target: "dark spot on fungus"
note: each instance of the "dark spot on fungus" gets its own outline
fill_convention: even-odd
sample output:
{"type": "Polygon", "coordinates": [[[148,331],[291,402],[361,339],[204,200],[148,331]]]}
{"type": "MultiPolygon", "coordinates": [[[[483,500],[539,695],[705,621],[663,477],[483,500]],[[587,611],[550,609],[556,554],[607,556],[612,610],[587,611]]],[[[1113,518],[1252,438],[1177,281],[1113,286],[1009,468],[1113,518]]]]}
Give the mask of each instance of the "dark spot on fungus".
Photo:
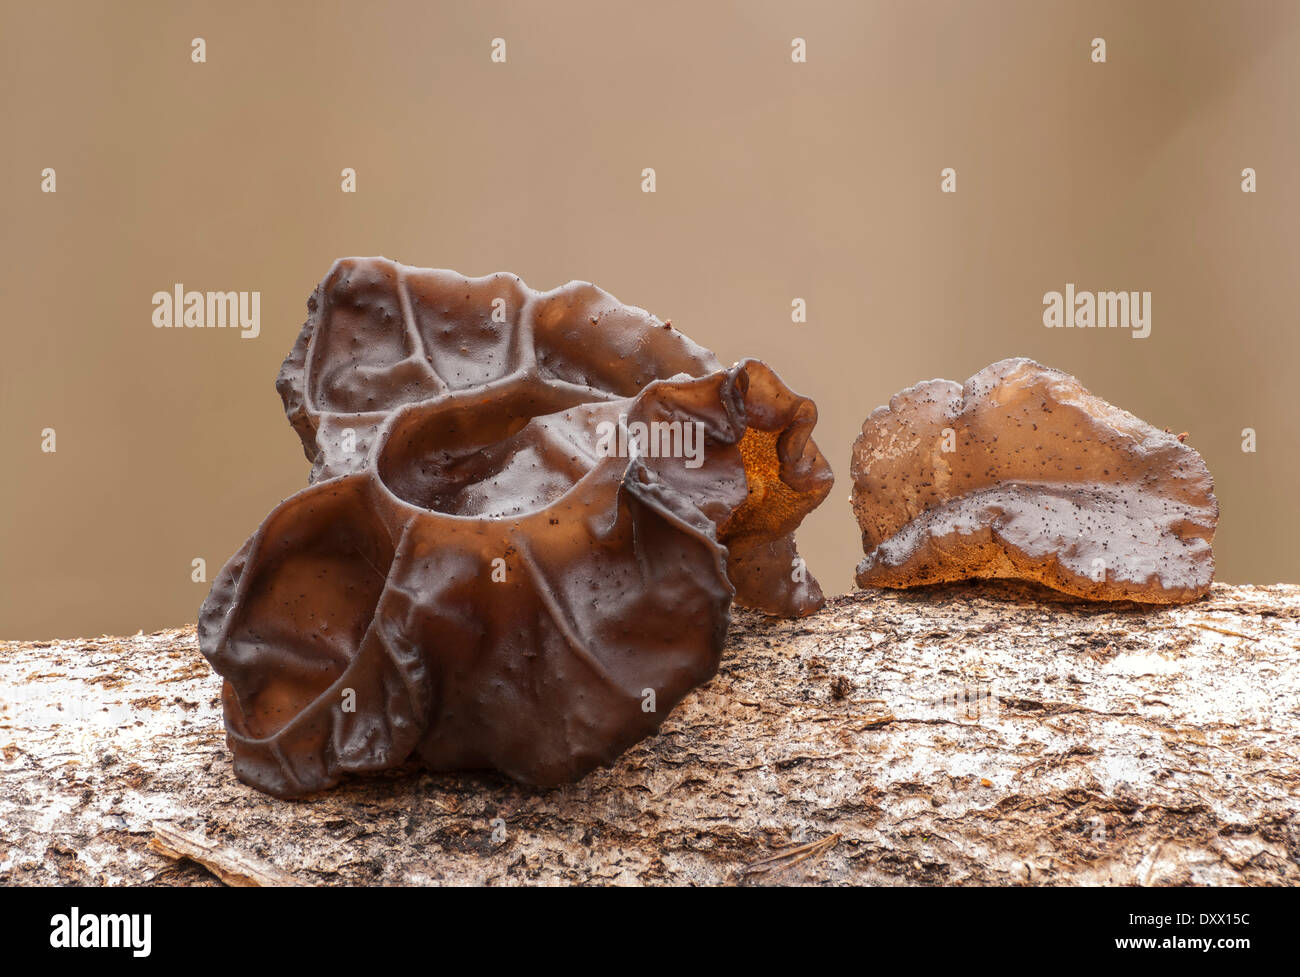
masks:
{"type": "Polygon", "coordinates": [[[436,771],[493,767],[524,783],[548,785],[577,779],[654,731],[681,697],[715,673],[735,600],[771,613],[799,617],[824,603],[815,579],[793,571],[795,527],[829,492],[833,476],[811,437],[817,409],[755,359],[723,369],[710,351],[592,285],[577,282],[539,294],[509,274],[474,279],[372,259],[340,259],[315,291],[305,324],[276,384],[313,467],[310,485],[278,505],[216,578],[199,615],[200,648],[222,677],[228,739],[240,780],[281,797],[300,796],[331,786],[348,773],[387,770],[415,757],[436,771]],[[601,433],[639,422],[670,432],[699,431],[698,451],[602,452],[601,433]]]}
{"type": "Polygon", "coordinates": [[[858,586],[905,587],[976,577],[1035,580],[1063,592],[1091,599],[1170,603],[1194,600],[1207,592],[1213,577],[1212,543],[1218,514],[1211,476],[1201,456],[1184,442],[1089,393],[1074,377],[1020,357],[996,362],[961,384],[933,379],[902,391],[868,417],[851,453],[852,502],[867,555],[857,568],[858,586]]]}

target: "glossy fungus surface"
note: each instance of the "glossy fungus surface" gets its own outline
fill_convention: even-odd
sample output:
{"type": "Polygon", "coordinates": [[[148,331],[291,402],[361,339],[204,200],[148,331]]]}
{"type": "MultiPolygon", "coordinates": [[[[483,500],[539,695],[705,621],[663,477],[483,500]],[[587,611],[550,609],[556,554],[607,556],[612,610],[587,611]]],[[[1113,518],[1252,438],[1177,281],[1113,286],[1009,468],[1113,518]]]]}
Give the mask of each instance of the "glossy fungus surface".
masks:
{"type": "Polygon", "coordinates": [[[817,411],[758,360],[727,367],[668,325],[583,283],[535,293],[510,274],[474,279],[370,258],[338,261],[309,302],[309,318],[277,381],[288,415],[313,463],[311,485],[279,504],[217,577],[199,616],[200,647],[222,677],[228,738],[240,779],[281,797],[300,796],[335,784],[346,773],[383,770],[416,758],[435,771],[490,767],[529,784],[549,785],[576,779],[656,729],[677,701],[716,671],[733,599],[785,616],[809,614],[823,603],[816,581],[797,568],[792,530],[829,492],[832,474],[810,436],[817,411]]]}
{"type": "Polygon", "coordinates": [[[1089,393],[1074,377],[1021,357],[996,362],[961,384],[944,380],[925,381],[898,393],[868,417],[851,451],[852,505],[861,529],[865,556],[857,570],[858,586],[905,587],[971,578],[1020,578],[1090,599],[1170,603],[1189,601],[1207,593],[1213,577],[1212,543],[1218,512],[1211,476],[1201,456],[1184,442],[1089,393]]]}

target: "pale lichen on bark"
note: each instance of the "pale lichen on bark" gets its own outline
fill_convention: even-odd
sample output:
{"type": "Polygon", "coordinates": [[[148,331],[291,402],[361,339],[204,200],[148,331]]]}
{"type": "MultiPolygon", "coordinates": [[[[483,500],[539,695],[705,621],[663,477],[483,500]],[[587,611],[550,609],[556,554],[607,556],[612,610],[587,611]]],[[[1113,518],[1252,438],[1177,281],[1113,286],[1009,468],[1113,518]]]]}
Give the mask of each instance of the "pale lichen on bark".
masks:
{"type": "Polygon", "coordinates": [[[815,617],[787,621],[736,610],[722,670],[616,764],[563,789],[529,790],[489,774],[442,776],[416,771],[356,781],[302,803],[277,801],[234,780],[224,741],[217,679],[197,652],[192,628],[131,637],[0,644],[0,884],[261,882],[366,883],[1274,884],[1300,881],[1300,586],[1216,587],[1205,601],[1170,608],[1094,605],[1013,584],[971,584],[915,591],[869,591],[835,598],[815,617]]]}

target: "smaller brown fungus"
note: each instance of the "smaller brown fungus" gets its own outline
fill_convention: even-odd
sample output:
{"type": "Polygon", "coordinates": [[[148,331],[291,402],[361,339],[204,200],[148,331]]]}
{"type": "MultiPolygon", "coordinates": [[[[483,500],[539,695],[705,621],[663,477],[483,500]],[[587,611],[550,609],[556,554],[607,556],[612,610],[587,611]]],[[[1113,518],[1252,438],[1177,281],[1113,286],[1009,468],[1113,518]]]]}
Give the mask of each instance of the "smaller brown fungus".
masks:
{"type": "Polygon", "coordinates": [[[1021,357],[994,362],[962,385],[946,380],[929,380],[899,392],[867,418],[851,452],[852,503],[867,554],[857,568],[857,585],[898,588],[976,578],[1013,578],[1038,582],[1065,593],[1097,600],[1127,600],[1163,604],[1191,601],[1207,593],[1213,576],[1212,542],[1219,513],[1211,476],[1201,456],[1178,436],[1160,430],[1088,392],[1075,377],[1021,357]]]}

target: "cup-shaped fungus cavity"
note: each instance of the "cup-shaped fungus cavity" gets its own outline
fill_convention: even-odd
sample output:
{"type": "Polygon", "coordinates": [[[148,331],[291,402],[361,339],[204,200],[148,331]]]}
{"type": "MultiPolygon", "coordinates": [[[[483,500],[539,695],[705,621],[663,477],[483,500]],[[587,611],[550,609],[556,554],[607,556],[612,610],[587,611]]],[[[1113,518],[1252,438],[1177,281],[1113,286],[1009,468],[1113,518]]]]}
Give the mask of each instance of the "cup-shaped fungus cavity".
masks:
{"type": "Polygon", "coordinates": [[[867,418],[851,452],[852,505],[861,529],[865,556],[856,570],[859,587],[906,587],[974,578],[1013,578],[1037,582],[1066,593],[1095,600],[1125,600],[1164,604],[1191,601],[1207,593],[1213,577],[1212,541],[1219,511],[1210,474],[1200,454],[1181,441],[1086,391],[1076,378],[1022,357],[993,363],[961,385],[947,380],[926,381],[901,391],[867,418]]]}
{"type": "Polygon", "coordinates": [[[671,327],[585,283],[537,294],[507,274],[469,280],[452,273],[409,269],[378,258],[338,261],[309,303],[311,315],[277,385],[313,465],[312,485],[283,501],[220,572],[200,614],[200,648],[223,678],[227,735],[241,780],[281,797],[300,796],[331,786],[348,773],[384,770],[417,758],[434,771],[493,768],[523,782],[546,785],[575,780],[656,729],[677,702],[716,671],[734,599],[773,613],[802,616],[822,606],[822,594],[796,554],[792,532],[831,489],[831,472],[810,436],[817,410],[762,363],[748,359],[726,369],[671,327]]]}

